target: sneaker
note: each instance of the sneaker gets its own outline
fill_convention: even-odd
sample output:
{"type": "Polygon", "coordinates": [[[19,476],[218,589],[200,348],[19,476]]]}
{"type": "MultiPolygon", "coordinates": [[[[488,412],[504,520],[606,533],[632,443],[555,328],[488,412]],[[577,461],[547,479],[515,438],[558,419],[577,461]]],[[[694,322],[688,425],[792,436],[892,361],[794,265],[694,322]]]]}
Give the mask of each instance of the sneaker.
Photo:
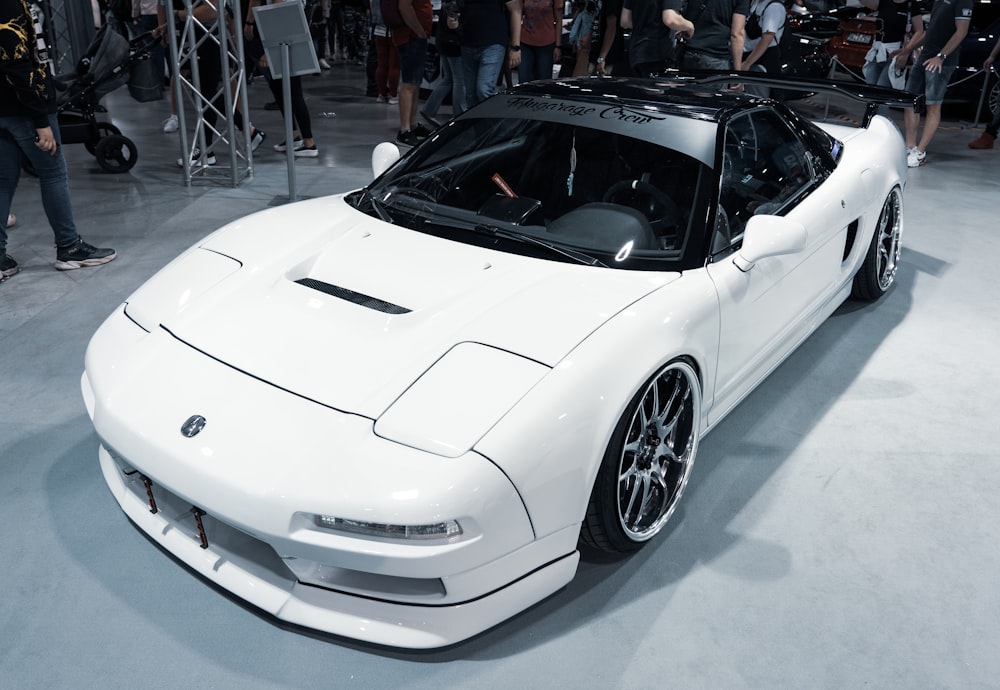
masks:
{"type": "Polygon", "coordinates": [[[925,165],[926,161],[926,152],[922,151],[917,148],[914,148],[909,150],[907,157],[907,165],[911,168],[919,167],[925,165]]]}
{"type": "Polygon", "coordinates": [[[412,127],[411,131],[421,140],[425,139],[431,136],[433,132],[426,127],[422,124],[417,124],[416,126],[412,127]]]}
{"type": "Polygon", "coordinates": [[[432,127],[437,128],[441,127],[442,124],[436,117],[429,114],[425,111],[421,110],[420,114],[432,127]]]}
{"type": "Polygon", "coordinates": [[[399,143],[408,146],[415,146],[420,143],[421,139],[411,130],[405,130],[407,131],[400,130],[397,135],[396,140],[399,143]]]}
{"type": "Polygon", "coordinates": [[[294,153],[294,157],[302,157],[313,158],[318,157],[318,149],[315,144],[311,146],[307,146],[303,145],[295,148],[294,153]]]}
{"type": "MultiPolygon", "coordinates": [[[[287,142],[284,141],[279,144],[272,145],[273,150],[277,152],[287,152],[287,142]]],[[[303,148],[304,144],[301,138],[297,138],[293,140],[293,151],[303,148]]]]}
{"type": "Polygon", "coordinates": [[[163,133],[173,133],[178,131],[179,127],[179,121],[177,115],[171,115],[163,122],[163,133]]]}
{"type": "Polygon", "coordinates": [[[971,149],[977,149],[982,150],[993,149],[996,137],[988,132],[984,131],[978,138],[968,143],[968,147],[971,149]]]}
{"type": "Polygon", "coordinates": [[[380,103],[387,104],[389,101],[389,97],[386,95],[378,95],[375,102],[380,103]]]}
{"type": "Polygon", "coordinates": [[[77,269],[83,267],[90,267],[105,264],[115,259],[117,255],[114,249],[108,248],[97,248],[80,239],[75,243],[67,247],[57,249],[57,260],[54,265],[56,269],[64,271],[77,269]]]}
{"type": "Polygon", "coordinates": [[[264,140],[266,139],[266,133],[261,130],[254,128],[252,132],[251,139],[251,151],[256,151],[264,140]]]}
{"type": "Polygon", "coordinates": [[[21,269],[15,260],[10,256],[5,253],[0,258],[0,282],[18,273],[21,269]]]}
{"type": "Polygon", "coordinates": [[[265,110],[275,111],[279,109],[279,105],[278,105],[277,101],[272,101],[265,104],[264,107],[265,110]]]}
{"type": "Polygon", "coordinates": [[[389,95],[387,103],[391,105],[395,105],[399,103],[399,101],[398,96],[390,96],[389,95]]]}
{"type": "Polygon", "coordinates": [[[9,228],[15,225],[17,221],[16,216],[12,213],[10,213],[7,219],[6,228],[9,228]]]}
{"type": "MultiPolygon", "coordinates": [[[[210,150],[202,160],[200,149],[194,148],[190,162],[190,167],[202,167],[215,165],[217,162],[216,155],[212,152],[210,150]]],[[[176,162],[179,168],[184,166],[184,162],[183,158],[178,158],[176,162]]]]}
{"type": "Polygon", "coordinates": [[[321,69],[327,70],[332,69],[330,65],[324,58],[320,58],[318,62],[321,69]]]}

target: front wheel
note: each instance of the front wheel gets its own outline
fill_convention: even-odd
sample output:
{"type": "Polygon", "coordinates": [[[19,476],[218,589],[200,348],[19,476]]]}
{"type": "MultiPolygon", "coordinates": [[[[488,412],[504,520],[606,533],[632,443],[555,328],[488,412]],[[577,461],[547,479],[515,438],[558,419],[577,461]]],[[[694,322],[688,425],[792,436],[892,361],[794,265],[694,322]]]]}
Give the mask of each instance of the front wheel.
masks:
{"type": "Polygon", "coordinates": [[[698,377],[692,366],[684,360],[676,360],[667,364],[636,393],[616,427],[599,469],[581,531],[580,540],[582,545],[610,554],[620,554],[635,551],[660,532],[674,511],[688,480],[698,446],[698,428],[701,415],[701,389],[698,377]]]}
{"type": "Polygon", "coordinates": [[[899,188],[894,188],[885,201],[863,263],[854,278],[851,296],[856,299],[874,301],[887,291],[895,277],[901,253],[902,213],[902,200],[899,188]]]}

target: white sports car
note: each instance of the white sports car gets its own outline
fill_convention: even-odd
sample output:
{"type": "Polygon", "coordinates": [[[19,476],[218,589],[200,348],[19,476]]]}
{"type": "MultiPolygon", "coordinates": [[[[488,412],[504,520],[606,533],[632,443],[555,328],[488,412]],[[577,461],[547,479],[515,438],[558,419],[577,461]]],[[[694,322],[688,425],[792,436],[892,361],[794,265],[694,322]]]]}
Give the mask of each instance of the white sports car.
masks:
{"type": "Polygon", "coordinates": [[[379,146],[375,182],[361,190],[256,213],[216,231],[160,271],[108,318],[90,342],[81,389],[101,441],[100,464],[107,484],[129,518],[159,544],[204,577],[283,621],[398,648],[432,648],[456,643],[489,628],[556,591],[573,578],[582,548],[626,554],[660,533],[678,503],[702,437],[849,296],[873,300],[890,288],[900,253],[906,151],[896,127],[875,113],[877,103],[905,103],[900,93],[839,84],[869,103],[862,127],[810,123],[780,103],[744,94],[707,79],[585,79],[526,84],[491,99],[445,126],[402,158],[392,145],[379,146]]]}

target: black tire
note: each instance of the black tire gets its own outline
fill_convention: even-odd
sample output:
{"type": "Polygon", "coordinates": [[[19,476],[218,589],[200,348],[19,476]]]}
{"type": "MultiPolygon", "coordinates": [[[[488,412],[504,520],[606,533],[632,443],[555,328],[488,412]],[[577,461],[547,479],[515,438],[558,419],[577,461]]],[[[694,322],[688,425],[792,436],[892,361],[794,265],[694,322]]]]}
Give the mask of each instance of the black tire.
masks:
{"type": "Polygon", "coordinates": [[[853,281],[851,296],[855,299],[866,301],[874,301],[886,292],[893,282],[897,269],[901,252],[902,214],[902,200],[899,188],[894,188],[886,199],[879,216],[875,230],[864,260],[853,281]]]}
{"type": "Polygon", "coordinates": [[[102,138],[112,134],[120,135],[121,131],[118,127],[111,123],[105,122],[98,122],[96,126],[99,136],[95,139],[84,142],[84,145],[87,151],[92,155],[96,155],[96,147],[100,140],[102,138]]]}
{"type": "Polygon", "coordinates": [[[661,531],[673,513],[687,483],[697,450],[701,412],[701,388],[698,376],[691,364],[679,359],[669,363],[643,385],[632,399],[615,428],[597,475],[581,530],[580,541],[582,547],[607,554],[622,554],[636,551],[661,531]]]}
{"type": "Polygon", "coordinates": [[[96,147],[95,154],[98,163],[103,170],[112,173],[123,173],[132,169],[137,161],[137,147],[130,139],[122,135],[112,134],[99,140],[96,147]]]}

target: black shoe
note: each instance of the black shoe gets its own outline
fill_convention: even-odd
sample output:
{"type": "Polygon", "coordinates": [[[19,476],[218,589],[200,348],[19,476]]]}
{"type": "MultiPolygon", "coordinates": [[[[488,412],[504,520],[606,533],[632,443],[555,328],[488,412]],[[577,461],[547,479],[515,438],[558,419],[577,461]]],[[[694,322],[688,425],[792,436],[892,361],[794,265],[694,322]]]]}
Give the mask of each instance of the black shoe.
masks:
{"type": "Polygon", "coordinates": [[[90,267],[105,264],[115,259],[117,255],[114,249],[108,248],[97,248],[80,239],[72,245],[57,249],[57,260],[54,265],[55,269],[64,271],[77,269],[83,267],[90,267]]]}
{"type": "Polygon", "coordinates": [[[427,138],[431,136],[433,132],[422,124],[418,124],[411,129],[413,134],[415,134],[418,139],[422,140],[427,138]]]}
{"type": "MultiPolygon", "coordinates": [[[[191,168],[195,168],[207,166],[213,166],[217,164],[217,159],[213,151],[208,151],[203,159],[199,148],[195,148],[192,153],[192,157],[189,164],[191,168]]],[[[179,158],[175,160],[178,167],[184,167],[184,158],[179,158]]]]}
{"type": "Polygon", "coordinates": [[[271,101],[273,102],[266,103],[264,107],[266,111],[267,110],[278,110],[279,108],[277,101],[271,101]]]}
{"type": "Polygon", "coordinates": [[[18,273],[21,269],[15,260],[10,256],[4,253],[0,259],[0,282],[18,273]]]}
{"type": "Polygon", "coordinates": [[[266,139],[266,133],[261,130],[254,128],[252,132],[251,139],[251,151],[256,151],[264,140],[266,139]]]}
{"type": "Polygon", "coordinates": [[[404,131],[400,130],[397,135],[396,140],[399,143],[408,146],[415,146],[420,143],[421,139],[411,130],[404,131]]]}

